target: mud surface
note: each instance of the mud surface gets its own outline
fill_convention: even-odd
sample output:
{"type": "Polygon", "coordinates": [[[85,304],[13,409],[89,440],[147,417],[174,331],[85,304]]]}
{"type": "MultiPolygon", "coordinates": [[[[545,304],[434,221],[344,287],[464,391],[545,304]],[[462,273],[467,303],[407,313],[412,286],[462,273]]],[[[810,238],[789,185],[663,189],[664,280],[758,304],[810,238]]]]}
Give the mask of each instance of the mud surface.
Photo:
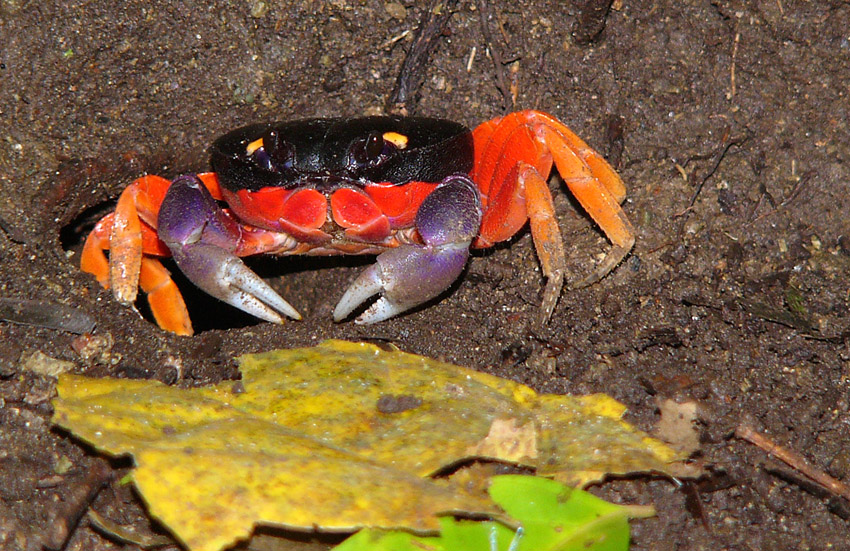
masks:
{"type": "MultiPolygon", "coordinates": [[[[95,532],[84,515],[88,496],[105,483],[90,507],[114,523],[151,531],[138,499],[119,481],[123,464],[106,465],[49,426],[53,381],[29,370],[33,351],[71,362],[78,373],[154,378],[187,386],[236,376],[234,355],[278,347],[306,346],[327,338],[392,340],[402,348],[526,382],[541,391],[579,393],[603,391],[628,404],[630,421],[651,432],[658,422],[658,400],[694,401],[699,405],[700,453],[709,475],[682,488],[669,481],[641,478],[604,484],[593,490],[615,501],[656,504],[658,517],[634,523],[634,549],[850,549],[850,507],[732,434],[739,424],[748,423],[836,478],[850,481],[850,295],[850,131],[850,5],[847,1],[616,1],[598,38],[588,44],[577,2],[490,2],[492,37],[516,90],[516,108],[538,108],[559,117],[617,165],[630,190],[624,208],[638,230],[635,250],[613,274],[590,288],[565,292],[548,327],[533,328],[543,282],[529,234],[474,257],[453,291],[432,306],[373,327],[333,323],[329,312],[365,260],[353,259],[261,261],[253,264],[304,315],[304,321],[280,326],[256,322],[187,291],[200,334],[190,339],[171,336],[122,306],[77,268],[82,237],[127,183],[145,171],[169,176],[206,168],[206,148],[216,136],[236,126],[260,120],[377,113],[385,102],[421,12],[415,2],[136,2],[30,2],[3,0],[0,14],[0,297],[69,305],[95,318],[95,335],[112,341],[86,359],[73,349],[76,335],[46,327],[0,324],[0,549],[40,549],[42,545],[99,551],[120,546],[95,532]]],[[[504,112],[475,2],[462,2],[429,68],[417,113],[448,116],[472,126],[504,112]]],[[[609,244],[555,179],[551,180],[573,281],[587,273],[609,244]]]]}

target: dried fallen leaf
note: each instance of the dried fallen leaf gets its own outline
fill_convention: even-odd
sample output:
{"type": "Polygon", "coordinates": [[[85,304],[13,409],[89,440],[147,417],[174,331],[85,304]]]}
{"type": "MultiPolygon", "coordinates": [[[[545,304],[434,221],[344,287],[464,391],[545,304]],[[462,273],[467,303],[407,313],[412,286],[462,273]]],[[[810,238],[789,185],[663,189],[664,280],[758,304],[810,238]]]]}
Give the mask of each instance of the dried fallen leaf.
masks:
{"type": "Polygon", "coordinates": [[[26,351],[22,353],[19,361],[20,367],[23,371],[29,371],[41,376],[56,378],[61,374],[71,370],[75,366],[72,362],[51,357],[38,350],[33,351],[26,351]]]}
{"type": "Polygon", "coordinates": [[[191,549],[215,551],[249,534],[256,523],[304,529],[351,530],[364,526],[435,530],[438,526],[437,514],[456,512],[497,514],[491,502],[446,483],[421,478],[476,455],[525,464],[580,485],[610,472],[663,471],[680,455],[620,420],[624,407],[606,396],[574,397],[539,395],[526,386],[456,366],[397,351],[385,351],[368,344],[328,341],[317,347],[272,352],[240,357],[243,380],[201,389],[176,389],[157,382],[101,379],[64,375],[60,378],[54,421],[109,454],[133,454],[137,467],[132,476],[151,511],[191,549]]]}
{"type": "Polygon", "coordinates": [[[534,460],[538,457],[537,444],[537,429],[534,423],[530,421],[524,425],[518,427],[515,419],[504,420],[500,419],[495,419],[490,426],[490,430],[486,437],[476,445],[467,450],[468,456],[497,457],[504,458],[513,457],[518,461],[525,460],[529,462],[534,460]]]}
{"type": "Polygon", "coordinates": [[[136,464],[132,477],[152,513],[192,550],[217,550],[248,536],[257,523],[309,530],[352,531],[362,526],[403,527],[421,531],[437,530],[439,513],[466,512],[499,514],[489,501],[445,484],[439,484],[337,448],[286,427],[245,414],[221,402],[201,396],[196,390],[182,390],[151,381],[92,379],[70,375],[63,378],[58,387],[60,398],[54,402],[56,423],[73,430],[75,434],[110,454],[132,453],[136,464]]]}
{"type": "Polygon", "coordinates": [[[698,406],[696,402],[690,401],[679,403],[670,399],[659,400],[658,405],[661,417],[657,427],[657,436],[684,454],[689,455],[699,450],[700,446],[698,430],[695,424],[698,414],[698,406]]]}

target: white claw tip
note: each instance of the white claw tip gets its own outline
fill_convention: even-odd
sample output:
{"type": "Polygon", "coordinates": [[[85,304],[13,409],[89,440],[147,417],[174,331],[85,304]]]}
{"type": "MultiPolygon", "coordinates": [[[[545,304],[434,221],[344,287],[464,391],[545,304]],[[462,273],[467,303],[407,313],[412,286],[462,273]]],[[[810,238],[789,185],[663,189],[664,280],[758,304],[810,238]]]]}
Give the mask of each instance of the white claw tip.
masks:
{"type": "Polygon", "coordinates": [[[385,283],[379,264],[374,264],[368,268],[351,284],[342,297],[335,308],[333,314],[334,321],[341,322],[346,318],[363,303],[384,289],[385,283]]]}

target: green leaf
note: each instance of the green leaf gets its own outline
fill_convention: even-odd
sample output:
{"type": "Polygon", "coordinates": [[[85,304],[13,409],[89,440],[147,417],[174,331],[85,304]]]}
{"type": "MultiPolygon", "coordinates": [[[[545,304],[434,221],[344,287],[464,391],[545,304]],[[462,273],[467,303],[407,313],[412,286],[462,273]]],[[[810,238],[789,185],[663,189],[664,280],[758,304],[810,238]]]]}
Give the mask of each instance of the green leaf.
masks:
{"type": "Polygon", "coordinates": [[[334,551],[612,551],[627,551],[629,546],[629,518],[649,516],[654,513],[650,507],[630,507],[611,504],[588,493],[542,477],[508,475],[493,477],[489,492],[494,501],[521,525],[515,530],[499,522],[459,520],[449,517],[441,518],[441,531],[438,537],[419,537],[400,531],[363,530],[336,547],[334,551]]]}

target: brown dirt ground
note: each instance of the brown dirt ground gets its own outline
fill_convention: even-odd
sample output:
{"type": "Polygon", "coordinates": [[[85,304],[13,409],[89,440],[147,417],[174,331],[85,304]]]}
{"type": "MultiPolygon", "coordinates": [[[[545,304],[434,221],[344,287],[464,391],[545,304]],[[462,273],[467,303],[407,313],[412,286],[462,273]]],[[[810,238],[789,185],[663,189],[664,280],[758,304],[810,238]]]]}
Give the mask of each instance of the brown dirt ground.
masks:
{"type": "MultiPolygon", "coordinates": [[[[578,7],[558,1],[490,2],[504,29],[493,33],[503,57],[518,69],[516,108],[538,108],[557,115],[605,155],[612,155],[630,189],[625,209],[638,230],[635,252],[612,275],[591,288],[565,293],[548,327],[532,330],[542,282],[529,234],[474,258],[455,289],[437,304],[374,327],[332,323],[329,310],[364,261],[291,259],[255,264],[303,314],[306,320],[281,326],[257,323],[195,296],[190,308],[207,329],[194,338],[176,338],[120,306],[77,268],[80,238],[130,179],[146,171],[168,175],[205,168],[205,149],[222,131],[257,120],[378,113],[392,86],[410,37],[391,40],[415,28],[421,12],[416,2],[195,2],[132,1],[34,2],[3,0],[0,9],[0,296],[66,303],[96,318],[96,335],[113,337],[110,355],[85,362],[71,347],[74,334],[0,322],[0,549],[31,549],[62,542],[61,520],[75,517],[100,463],[77,443],[50,429],[52,381],[24,370],[21,358],[35,350],[74,363],[76,371],[197,384],[235,376],[234,355],[278,347],[306,346],[329,337],[389,339],[402,348],[520,380],[542,391],[580,393],[605,391],[629,406],[629,419],[650,432],[658,421],[658,399],[695,400],[700,406],[701,453],[710,473],[704,481],[681,488],[668,480],[640,478],[607,483],[594,490],[615,501],[656,504],[658,517],[634,523],[634,549],[850,549],[850,509],[753,446],[731,436],[737,424],[749,423],[839,479],[850,480],[850,328],[848,282],[850,266],[850,86],[850,4],[846,0],[616,1],[600,39],[587,46],[575,43],[578,7]],[[607,132],[612,120],[623,121],[623,151],[607,132]]],[[[472,125],[503,112],[474,2],[462,2],[429,68],[418,113],[448,116],[472,125]]],[[[572,279],[582,275],[608,244],[553,178],[558,215],[567,243],[572,279]]],[[[148,531],[150,525],[136,497],[114,478],[91,506],[113,522],[148,531]]],[[[83,517],[66,549],[114,549],[83,517]]]]}

